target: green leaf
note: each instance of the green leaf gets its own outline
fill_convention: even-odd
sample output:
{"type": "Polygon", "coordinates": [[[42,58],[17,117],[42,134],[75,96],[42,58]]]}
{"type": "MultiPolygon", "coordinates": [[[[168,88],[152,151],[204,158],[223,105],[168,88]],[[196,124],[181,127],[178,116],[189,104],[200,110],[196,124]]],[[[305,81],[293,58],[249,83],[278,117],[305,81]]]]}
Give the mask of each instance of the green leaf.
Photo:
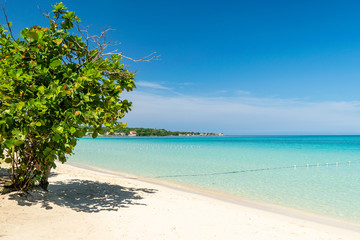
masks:
{"type": "Polygon", "coordinates": [[[9,149],[13,148],[14,144],[14,141],[16,140],[12,139],[8,139],[10,140],[6,140],[5,143],[5,147],[9,149]]]}
{"type": "Polygon", "coordinates": [[[22,146],[20,145],[24,144],[24,142],[20,140],[15,140],[14,143],[16,146],[22,146]]]}
{"type": "Polygon", "coordinates": [[[46,147],[43,153],[44,153],[45,156],[49,155],[49,153],[53,150],[51,148],[47,147],[46,147]]]}
{"type": "Polygon", "coordinates": [[[73,127],[71,127],[69,131],[70,131],[71,134],[74,134],[76,131],[77,130],[73,127]]]}
{"type": "Polygon", "coordinates": [[[55,134],[52,138],[53,141],[58,142],[59,142],[59,141],[61,138],[59,134],[55,134]]]}
{"type": "Polygon", "coordinates": [[[16,77],[20,77],[23,73],[23,70],[22,69],[18,69],[16,73],[16,77]]]}
{"type": "Polygon", "coordinates": [[[50,64],[50,68],[55,68],[61,65],[62,65],[62,63],[60,59],[59,58],[56,58],[52,59],[50,64]]]}
{"type": "Polygon", "coordinates": [[[29,41],[38,41],[39,40],[39,36],[36,32],[32,31],[29,31],[28,33],[29,41]]]}
{"type": "Polygon", "coordinates": [[[25,103],[23,102],[19,102],[17,105],[17,109],[20,110],[24,107],[25,103]]]}
{"type": "Polygon", "coordinates": [[[94,133],[93,131],[92,138],[96,138],[98,135],[97,131],[95,131],[94,133]]]}
{"type": "Polygon", "coordinates": [[[53,12],[58,11],[62,11],[67,9],[61,1],[60,3],[58,3],[54,5],[51,6],[54,8],[53,12]]]}
{"type": "Polygon", "coordinates": [[[38,89],[38,90],[40,94],[44,94],[45,92],[45,87],[44,86],[40,86],[38,89]]]}
{"type": "Polygon", "coordinates": [[[21,30],[20,34],[22,37],[22,38],[26,39],[29,31],[26,27],[25,29],[21,30]]]}
{"type": "Polygon", "coordinates": [[[56,128],[56,131],[61,134],[62,133],[63,133],[64,128],[60,126],[56,128]]]}
{"type": "Polygon", "coordinates": [[[77,130],[75,134],[75,135],[77,138],[81,138],[86,134],[85,131],[79,130],[77,130]]]}
{"type": "Polygon", "coordinates": [[[77,142],[77,139],[75,138],[70,141],[70,145],[75,146],[77,142]]]}

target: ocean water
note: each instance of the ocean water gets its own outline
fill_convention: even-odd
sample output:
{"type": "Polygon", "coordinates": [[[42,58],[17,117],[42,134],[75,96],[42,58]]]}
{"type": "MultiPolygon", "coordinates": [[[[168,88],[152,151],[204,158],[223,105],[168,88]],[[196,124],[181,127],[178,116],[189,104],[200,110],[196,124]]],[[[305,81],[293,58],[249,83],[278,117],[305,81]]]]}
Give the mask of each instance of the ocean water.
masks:
{"type": "Polygon", "coordinates": [[[246,198],[270,203],[306,211],[355,223],[360,223],[360,136],[226,136],[222,137],[152,137],[86,138],[81,139],[75,149],[75,154],[69,161],[137,175],[169,181],[219,191],[246,198]]]}

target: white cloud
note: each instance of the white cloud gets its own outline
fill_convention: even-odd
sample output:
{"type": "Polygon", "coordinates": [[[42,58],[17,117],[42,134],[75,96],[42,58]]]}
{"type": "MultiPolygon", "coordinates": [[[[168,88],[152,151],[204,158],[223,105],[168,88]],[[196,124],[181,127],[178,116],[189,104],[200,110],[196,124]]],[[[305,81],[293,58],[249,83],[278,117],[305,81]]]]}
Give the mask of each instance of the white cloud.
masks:
{"type": "Polygon", "coordinates": [[[347,134],[351,134],[360,133],[360,102],[311,102],[297,99],[257,98],[242,97],[234,98],[229,97],[209,98],[186,96],[163,96],[145,93],[137,91],[126,95],[129,100],[133,101],[133,111],[126,116],[124,121],[127,121],[129,126],[165,128],[172,130],[189,130],[213,132],[224,132],[228,134],[347,134]]]}
{"type": "Polygon", "coordinates": [[[229,91],[225,90],[219,90],[215,92],[219,93],[227,93],[229,91]]]}
{"type": "Polygon", "coordinates": [[[241,90],[237,90],[236,93],[242,95],[250,95],[250,92],[248,91],[241,90]]]}
{"type": "Polygon", "coordinates": [[[166,87],[160,84],[151,82],[143,81],[136,81],[136,85],[140,87],[152,88],[154,89],[171,90],[171,88],[166,87]]]}
{"type": "Polygon", "coordinates": [[[191,86],[196,84],[192,82],[183,82],[181,83],[177,83],[177,85],[184,86],[191,86]]]}

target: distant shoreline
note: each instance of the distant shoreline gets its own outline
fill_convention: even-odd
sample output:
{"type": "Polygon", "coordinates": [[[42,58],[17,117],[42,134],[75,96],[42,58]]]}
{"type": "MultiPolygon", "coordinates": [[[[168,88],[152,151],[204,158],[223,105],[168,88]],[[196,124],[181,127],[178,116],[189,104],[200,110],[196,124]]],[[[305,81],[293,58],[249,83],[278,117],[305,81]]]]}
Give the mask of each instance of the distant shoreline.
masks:
{"type": "MultiPolygon", "coordinates": [[[[126,136],[104,135],[100,135],[96,137],[99,138],[131,138],[139,138],[156,137],[165,137],[163,138],[170,137],[227,137],[230,135],[226,135],[218,136],[219,135],[203,136],[196,135],[190,136],[180,136],[176,135],[162,136],[126,136]]],[[[92,138],[92,136],[90,135],[86,135],[82,138],[92,138]]]]}
{"type": "MultiPolygon", "coordinates": [[[[220,137],[218,136],[225,137],[343,137],[341,136],[350,137],[360,137],[360,134],[302,134],[274,134],[225,134],[221,135],[212,135],[202,136],[198,135],[184,136],[175,135],[161,136],[155,136],[157,135],[151,136],[132,136],[135,137],[220,137]]],[[[131,137],[129,136],[109,135],[98,135],[97,138],[100,137],[131,137]]],[[[84,135],[84,137],[91,137],[91,135],[84,135]]]]}
{"type": "Polygon", "coordinates": [[[181,131],[171,131],[163,129],[147,128],[124,128],[116,130],[105,127],[103,127],[99,129],[94,129],[87,127],[82,127],[81,129],[85,134],[87,136],[122,136],[222,136],[225,134],[221,133],[198,132],[192,132],[194,131],[189,132],[181,131]]]}

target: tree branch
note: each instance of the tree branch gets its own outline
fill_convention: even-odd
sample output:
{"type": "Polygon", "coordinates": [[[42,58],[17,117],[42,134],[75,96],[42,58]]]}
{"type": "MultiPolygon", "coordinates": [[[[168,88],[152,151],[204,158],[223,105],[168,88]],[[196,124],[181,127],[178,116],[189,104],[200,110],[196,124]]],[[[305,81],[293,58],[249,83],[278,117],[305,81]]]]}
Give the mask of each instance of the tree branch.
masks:
{"type": "Polygon", "coordinates": [[[0,181],[9,182],[13,182],[11,180],[3,178],[0,178],[0,181]]]}
{"type": "Polygon", "coordinates": [[[16,40],[13,36],[10,23],[9,23],[5,9],[6,5],[6,0],[5,1],[5,2],[1,7],[3,11],[6,21],[9,31],[10,34],[13,40],[16,41],[16,40]]]}
{"type": "MultiPolygon", "coordinates": [[[[113,51],[105,53],[104,53],[107,48],[110,47],[114,47],[120,44],[118,43],[113,43],[110,41],[106,41],[108,31],[114,31],[114,29],[110,28],[104,30],[99,34],[101,35],[90,35],[89,32],[89,26],[85,29],[87,30],[82,30],[81,31],[79,23],[77,27],[79,29],[78,30],[86,40],[87,44],[88,47],[89,45],[89,41],[90,41],[96,44],[96,49],[98,53],[96,56],[89,61],[94,62],[98,59],[109,55],[119,55],[124,58],[130,60],[134,62],[150,62],[155,60],[159,60],[160,55],[156,55],[157,52],[155,51],[148,55],[139,59],[135,59],[124,55],[121,51],[119,54],[118,49],[117,49],[113,51]],[[86,37],[85,35],[83,32],[86,32],[86,37]]],[[[86,58],[90,57],[92,56],[86,56],[88,57],[86,58]]]]}
{"type": "Polygon", "coordinates": [[[159,60],[160,55],[154,55],[158,52],[155,51],[154,52],[142,58],[138,59],[134,59],[130,57],[128,57],[124,55],[121,52],[120,55],[124,58],[130,60],[134,62],[150,62],[154,60],[159,60]]]}

